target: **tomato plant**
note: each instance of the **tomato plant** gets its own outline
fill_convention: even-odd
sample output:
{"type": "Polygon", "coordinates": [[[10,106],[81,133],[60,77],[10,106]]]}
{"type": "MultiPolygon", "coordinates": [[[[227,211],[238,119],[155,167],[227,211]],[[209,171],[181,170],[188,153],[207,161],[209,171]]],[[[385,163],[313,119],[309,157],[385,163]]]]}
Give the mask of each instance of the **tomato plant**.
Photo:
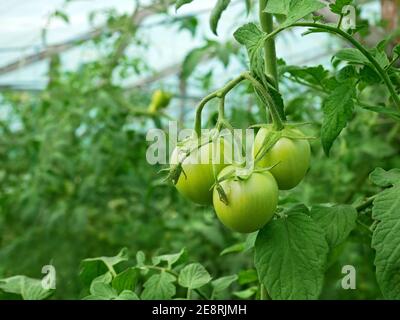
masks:
{"type": "Polygon", "coordinates": [[[88,25],[94,29],[64,43],[48,46],[46,35],[53,19],[61,19],[66,28],[74,29],[76,19],[69,19],[69,0],[49,16],[39,41],[33,47],[3,46],[0,73],[0,299],[79,299],[112,300],[192,299],[274,299],[399,299],[400,241],[400,58],[398,5],[397,1],[355,1],[284,0],[210,1],[212,11],[197,10],[200,0],[155,0],[120,9],[118,2],[106,2],[110,8],[89,14],[88,25]],[[36,62],[49,67],[30,75],[43,74],[43,81],[8,83],[8,79],[24,78],[23,68],[36,62]],[[155,153],[162,161],[150,163],[147,158],[152,129],[168,142],[155,153]],[[238,139],[237,158],[225,157],[238,139]],[[190,139],[180,140],[180,129],[191,129],[190,139]],[[66,55],[62,52],[73,47],[83,55],[66,55]],[[20,50],[17,61],[9,61],[12,50],[20,50]],[[82,60],[64,62],[72,57],[86,57],[82,60]],[[169,64],[168,57],[183,58],[169,64]]]}

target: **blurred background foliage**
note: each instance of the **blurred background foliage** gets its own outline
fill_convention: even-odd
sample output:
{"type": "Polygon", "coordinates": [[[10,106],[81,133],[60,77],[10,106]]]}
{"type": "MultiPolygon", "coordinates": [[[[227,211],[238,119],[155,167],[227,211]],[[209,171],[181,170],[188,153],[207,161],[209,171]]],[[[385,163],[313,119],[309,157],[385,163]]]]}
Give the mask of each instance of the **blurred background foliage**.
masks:
{"type": "MultiPolygon", "coordinates": [[[[219,255],[225,248],[245,240],[245,236],[230,232],[218,222],[211,208],[197,206],[177,195],[175,190],[158,171],[163,168],[146,163],[146,133],[149,128],[158,127],[167,129],[169,119],[179,119],[182,126],[191,127],[193,108],[201,96],[221,85],[220,77],[212,72],[216,66],[224,68],[235,64],[245,69],[245,55],[232,40],[225,43],[207,40],[204,46],[190,52],[176,70],[178,82],[167,82],[149,65],[145,54],[125,55],[127,47],[140,48],[139,52],[147,52],[148,42],[131,16],[109,12],[106,30],[90,40],[100,56],[94,61],[82,63],[77,70],[64,70],[58,54],[50,55],[47,86],[39,91],[4,89],[0,92],[0,107],[3,111],[0,123],[0,277],[22,274],[39,278],[42,265],[53,264],[57,270],[57,288],[54,298],[76,298],[81,296],[81,285],[78,279],[79,263],[83,258],[114,254],[125,246],[133,257],[139,249],[149,255],[177,252],[186,247],[190,260],[201,262],[214,277],[233,274],[253,268],[252,255],[247,253],[219,255]],[[152,93],[161,88],[172,94],[172,101],[165,109],[154,112],[148,110],[152,93]],[[123,80],[149,73],[151,81],[135,86],[126,87],[123,80]],[[190,81],[192,95],[185,89],[190,81]]],[[[388,169],[400,166],[400,146],[399,123],[376,113],[358,110],[357,115],[336,142],[329,158],[325,156],[318,138],[312,142],[312,162],[310,170],[304,181],[291,192],[281,192],[280,205],[302,202],[310,207],[322,203],[354,203],[376,193],[377,189],[368,180],[368,174],[377,166],[388,169]]],[[[375,299],[381,297],[372,268],[374,255],[368,245],[370,235],[360,225],[346,242],[332,253],[321,299],[375,299]],[[340,286],[342,265],[353,264],[358,270],[358,290],[343,290],[340,286]]],[[[282,77],[282,89],[289,121],[310,122],[307,130],[316,136],[322,120],[319,94],[311,89],[282,77]]],[[[229,95],[227,105],[232,124],[241,128],[264,121],[265,115],[246,86],[242,85],[229,95]]],[[[198,23],[195,15],[180,20],[156,1],[152,1],[154,10],[167,24],[176,24],[181,31],[195,34],[198,23]]],[[[383,91],[365,91],[365,100],[373,102],[385,98],[383,91]]],[[[215,123],[216,116],[211,106],[207,116],[207,125],[215,123]]],[[[245,290],[249,284],[236,284],[235,290],[245,290]]],[[[372,28],[385,28],[379,19],[372,28]]],[[[236,297],[228,293],[227,298],[236,297]]]]}

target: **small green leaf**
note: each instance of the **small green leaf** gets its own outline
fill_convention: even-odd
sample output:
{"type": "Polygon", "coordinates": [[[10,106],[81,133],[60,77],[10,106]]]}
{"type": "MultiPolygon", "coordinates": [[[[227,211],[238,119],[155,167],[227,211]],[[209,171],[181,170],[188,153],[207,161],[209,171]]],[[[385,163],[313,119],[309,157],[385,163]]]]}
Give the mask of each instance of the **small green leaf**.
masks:
{"type": "Polygon", "coordinates": [[[177,10],[184,5],[193,2],[193,0],[177,0],[175,5],[175,9],[177,10]]]}
{"type": "Polygon", "coordinates": [[[257,272],[255,269],[251,269],[247,270],[241,270],[238,275],[238,282],[241,286],[242,285],[258,281],[258,277],[257,272]]]}
{"type": "Polygon", "coordinates": [[[217,2],[212,11],[210,17],[210,27],[212,31],[215,35],[217,35],[217,31],[218,23],[221,17],[223,10],[224,12],[229,5],[231,1],[232,0],[217,0],[217,2]]]}
{"type": "Polygon", "coordinates": [[[320,206],[314,206],[310,213],[313,220],[317,222],[325,232],[326,239],[330,247],[333,248],[340,244],[347,238],[350,233],[356,226],[357,212],[355,208],[349,205],[337,205],[332,207],[320,206]]]}
{"type": "Polygon", "coordinates": [[[317,0],[269,0],[266,7],[264,11],[269,13],[283,15],[287,17],[281,24],[282,27],[288,26],[305,17],[313,12],[322,9],[326,5],[317,0]]]}
{"type": "Polygon", "coordinates": [[[204,58],[210,54],[210,48],[208,45],[199,48],[195,48],[190,51],[186,56],[184,59],[182,66],[182,70],[181,74],[184,79],[188,79],[193,72],[197,66],[204,58]]]}
{"type": "Polygon", "coordinates": [[[226,290],[230,285],[238,279],[238,276],[236,275],[232,275],[228,276],[222,277],[212,281],[211,284],[214,289],[215,292],[220,291],[226,290]]]}
{"type": "Polygon", "coordinates": [[[166,300],[170,299],[174,296],[176,292],[176,286],[172,283],[176,281],[176,278],[174,276],[166,272],[161,272],[160,274],[156,274],[151,276],[144,284],[144,289],[140,297],[145,300],[155,300],[159,299],[162,300],[166,300]]]}
{"type": "Polygon", "coordinates": [[[244,252],[254,248],[255,243],[258,233],[258,231],[251,233],[247,235],[245,242],[244,252]]]}
{"type": "Polygon", "coordinates": [[[369,106],[361,105],[360,107],[367,110],[378,113],[386,115],[391,118],[397,121],[400,121],[400,112],[396,110],[392,109],[388,109],[387,107],[377,106],[369,106]]]}
{"type": "Polygon", "coordinates": [[[339,14],[337,15],[342,15],[343,8],[348,5],[349,5],[354,1],[352,0],[336,0],[335,2],[330,4],[329,6],[331,11],[334,13],[339,14]]]}
{"type": "Polygon", "coordinates": [[[19,275],[3,279],[0,279],[0,290],[5,292],[19,295],[25,300],[43,300],[49,297],[55,290],[49,289],[44,289],[42,285],[42,280],[38,279],[34,279],[26,276],[19,275]]]}
{"type": "Polygon", "coordinates": [[[267,12],[268,13],[287,16],[288,12],[289,12],[290,4],[291,0],[269,0],[271,1],[267,1],[267,4],[263,11],[267,12]]]}
{"type": "Polygon", "coordinates": [[[187,260],[187,252],[185,248],[183,248],[179,253],[173,254],[169,254],[157,256],[152,258],[153,265],[157,265],[164,261],[167,262],[169,270],[170,269],[171,269],[174,264],[179,262],[183,262],[186,258],[187,260]]]}
{"type": "Polygon", "coordinates": [[[187,266],[181,270],[179,277],[178,282],[181,286],[191,289],[196,289],[201,287],[211,281],[211,277],[208,272],[200,263],[194,263],[187,266]]]}
{"type": "Polygon", "coordinates": [[[258,287],[256,286],[254,286],[247,289],[240,291],[234,292],[233,294],[237,297],[241,299],[248,299],[255,295],[257,293],[258,289],[258,287]]]}
{"type": "Polygon", "coordinates": [[[113,270],[114,266],[115,266],[124,261],[128,261],[127,248],[123,248],[116,256],[112,257],[105,257],[89,258],[82,261],[80,267],[80,277],[84,284],[89,285],[92,281],[96,277],[103,274],[107,271],[113,270]]]}
{"type": "Polygon", "coordinates": [[[245,245],[243,242],[241,243],[237,243],[224,249],[220,254],[220,256],[227,255],[227,254],[236,253],[244,251],[245,245]]]}
{"type": "Polygon", "coordinates": [[[133,292],[129,290],[124,290],[114,299],[117,300],[139,300],[139,298],[136,293],[133,292]]]}
{"type": "Polygon", "coordinates": [[[136,255],[137,266],[140,267],[144,266],[145,264],[145,255],[143,251],[138,251],[136,255]]]}
{"type": "Polygon", "coordinates": [[[352,48],[344,48],[346,49],[342,49],[335,54],[334,57],[342,61],[346,61],[355,64],[365,64],[369,63],[369,61],[359,50],[352,48]]]}
{"type": "Polygon", "coordinates": [[[330,94],[323,103],[324,120],[321,129],[321,139],[324,151],[328,155],[334,141],[338,136],[342,130],[342,129],[346,127],[348,121],[351,119],[354,107],[353,98],[355,94],[355,87],[353,81],[349,80],[338,85],[330,94]]]}
{"type": "Polygon", "coordinates": [[[252,5],[252,0],[245,0],[246,9],[246,13],[248,16],[251,11],[252,5]]]}
{"type": "Polygon", "coordinates": [[[93,282],[90,288],[90,293],[95,296],[104,298],[105,299],[113,299],[113,298],[117,297],[117,291],[110,286],[112,285],[102,282],[98,281],[94,281],[96,282],[93,282]]]}
{"type": "Polygon", "coordinates": [[[56,10],[53,15],[54,17],[58,17],[59,18],[66,23],[69,23],[69,19],[68,15],[64,12],[57,10],[56,10]]]}
{"type": "Polygon", "coordinates": [[[118,274],[112,281],[112,287],[118,291],[116,292],[121,292],[125,290],[134,290],[140,275],[140,273],[139,269],[135,267],[131,267],[118,274]]]}
{"type": "Polygon", "coordinates": [[[371,174],[370,172],[369,178],[373,183],[381,187],[388,187],[394,185],[400,184],[400,169],[396,168],[387,171],[381,168],[376,168],[371,174]]]}
{"type": "Polygon", "coordinates": [[[310,84],[312,84],[320,86],[322,82],[326,79],[329,74],[329,71],[325,69],[322,65],[320,65],[313,67],[308,67],[290,66],[284,65],[279,68],[280,74],[288,73],[295,78],[305,81],[310,84]]]}

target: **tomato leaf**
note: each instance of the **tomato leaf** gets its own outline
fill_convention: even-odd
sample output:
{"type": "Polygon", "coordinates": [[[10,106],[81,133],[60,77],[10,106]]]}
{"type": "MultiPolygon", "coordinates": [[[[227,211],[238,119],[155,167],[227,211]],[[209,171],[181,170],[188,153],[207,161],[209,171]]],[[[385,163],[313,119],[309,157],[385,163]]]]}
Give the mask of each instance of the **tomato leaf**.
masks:
{"type": "Polygon", "coordinates": [[[342,61],[346,61],[355,64],[366,64],[370,61],[358,50],[353,48],[344,48],[346,49],[342,49],[335,54],[334,57],[342,61]]]}
{"type": "Polygon", "coordinates": [[[321,135],[322,145],[326,155],[329,155],[329,152],[333,143],[352,116],[354,106],[353,97],[355,94],[355,87],[353,81],[349,80],[341,83],[333,90],[323,103],[323,108],[324,118],[321,129],[321,135]]]}
{"type": "Polygon", "coordinates": [[[136,293],[133,292],[128,290],[124,290],[114,299],[117,300],[139,300],[139,298],[136,293]]]}
{"type": "Polygon", "coordinates": [[[336,205],[331,207],[321,206],[316,206],[312,208],[310,214],[314,221],[318,223],[325,232],[326,239],[330,247],[333,248],[340,244],[347,238],[350,233],[356,226],[357,212],[355,208],[349,205],[336,205]]]}
{"type": "Polygon", "coordinates": [[[90,290],[90,292],[92,296],[101,297],[104,301],[105,299],[109,300],[117,297],[117,291],[113,288],[112,288],[110,284],[98,281],[96,281],[91,285],[90,290]]]}
{"type": "Polygon", "coordinates": [[[331,11],[334,13],[339,14],[337,15],[342,15],[343,8],[348,5],[352,3],[354,1],[352,0],[336,0],[335,2],[330,4],[329,6],[331,11]]]}
{"type": "Polygon", "coordinates": [[[43,300],[47,298],[52,294],[54,290],[48,289],[43,288],[41,279],[35,279],[25,276],[20,275],[11,277],[8,278],[0,279],[0,291],[19,295],[25,300],[43,300]]]}
{"type": "Polygon", "coordinates": [[[369,179],[375,184],[381,187],[387,187],[400,184],[400,169],[396,168],[387,171],[381,168],[377,168],[369,175],[369,179]]]}
{"type": "Polygon", "coordinates": [[[229,288],[230,285],[238,279],[238,276],[236,275],[232,275],[228,276],[222,277],[212,281],[211,284],[211,285],[213,288],[212,296],[214,299],[218,299],[218,295],[225,290],[229,288]]]}
{"type": "Polygon", "coordinates": [[[319,225],[305,212],[309,211],[303,206],[301,207],[296,207],[286,212],[284,217],[274,220],[267,224],[259,233],[256,241],[255,250],[255,265],[258,272],[259,278],[265,286],[270,296],[274,299],[317,299],[322,288],[328,247],[324,234],[319,225]]]}
{"type": "Polygon", "coordinates": [[[376,267],[376,274],[377,280],[383,294],[386,299],[400,299],[400,243],[399,239],[400,229],[400,185],[396,185],[378,194],[373,203],[372,218],[379,221],[373,233],[372,240],[372,246],[376,252],[374,263],[376,267]]]}
{"type": "Polygon", "coordinates": [[[202,46],[204,47],[195,48],[190,51],[185,57],[182,66],[182,70],[181,74],[184,79],[185,79],[189,78],[199,63],[206,57],[210,54],[209,46],[202,46]]]}
{"type": "Polygon", "coordinates": [[[211,281],[211,277],[207,270],[199,263],[194,263],[188,265],[181,270],[178,280],[178,283],[182,286],[191,289],[196,289],[201,287],[211,281]]]}
{"type": "Polygon", "coordinates": [[[166,272],[161,272],[160,274],[156,274],[151,276],[144,284],[144,289],[140,297],[145,300],[154,300],[158,299],[163,300],[171,299],[176,293],[176,288],[173,283],[177,279],[172,275],[166,272]]]}
{"type": "Polygon", "coordinates": [[[112,257],[101,257],[84,259],[81,263],[80,268],[80,277],[84,284],[89,285],[92,281],[96,277],[103,274],[108,270],[112,269],[116,265],[124,261],[128,261],[127,248],[123,248],[116,256],[112,257]]]}
{"type": "Polygon", "coordinates": [[[258,277],[257,272],[255,269],[249,269],[247,270],[243,270],[239,271],[238,276],[238,282],[241,286],[242,285],[258,281],[258,277]]]}
{"type": "Polygon", "coordinates": [[[218,0],[211,13],[210,18],[210,27],[212,31],[215,35],[217,35],[217,31],[218,23],[221,17],[223,11],[226,10],[229,5],[231,1],[232,0],[218,0]]]}
{"type": "Polygon", "coordinates": [[[139,269],[135,267],[131,267],[118,274],[112,281],[112,287],[118,291],[120,293],[125,290],[134,290],[140,275],[140,273],[139,269]]]}
{"type": "Polygon", "coordinates": [[[181,251],[175,254],[169,254],[153,257],[152,261],[154,265],[157,265],[164,261],[165,262],[167,262],[168,268],[171,269],[173,265],[182,261],[182,260],[186,260],[187,256],[187,252],[185,248],[184,247],[181,251]]]}
{"type": "Polygon", "coordinates": [[[320,65],[313,67],[305,67],[293,66],[289,65],[289,66],[284,65],[279,68],[280,74],[288,73],[295,78],[302,80],[314,85],[321,85],[321,82],[329,76],[329,71],[325,69],[322,65],[320,65]]]}
{"type": "Polygon", "coordinates": [[[175,9],[177,10],[184,5],[193,2],[193,0],[177,0],[175,4],[175,9]]]}
{"type": "Polygon", "coordinates": [[[236,253],[244,251],[245,245],[245,243],[243,242],[239,243],[237,243],[224,249],[220,254],[220,256],[227,255],[227,254],[236,253]]]}
{"type": "Polygon", "coordinates": [[[283,15],[287,17],[281,24],[282,27],[288,26],[305,17],[313,12],[322,9],[326,5],[317,0],[269,0],[264,10],[264,11],[269,13],[283,15]]]}
{"type": "Polygon", "coordinates": [[[234,293],[232,294],[241,299],[248,299],[256,294],[258,290],[258,288],[257,286],[253,286],[249,288],[241,291],[232,292],[234,293]]]}
{"type": "Polygon", "coordinates": [[[250,62],[250,66],[253,72],[260,78],[264,77],[263,63],[262,56],[260,55],[264,42],[266,34],[260,30],[256,24],[252,23],[248,23],[237,29],[234,33],[234,37],[238,42],[246,47],[249,56],[250,62]]]}

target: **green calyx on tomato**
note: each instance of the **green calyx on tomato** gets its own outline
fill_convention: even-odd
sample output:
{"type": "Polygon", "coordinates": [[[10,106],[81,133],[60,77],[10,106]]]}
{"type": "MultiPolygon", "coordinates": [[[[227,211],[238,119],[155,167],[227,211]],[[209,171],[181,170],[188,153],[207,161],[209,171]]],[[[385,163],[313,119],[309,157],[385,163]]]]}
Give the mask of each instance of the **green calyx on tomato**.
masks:
{"type": "Polygon", "coordinates": [[[154,113],[158,111],[167,107],[171,99],[171,94],[165,91],[158,89],[153,93],[151,100],[151,102],[148,108],[149,113],[154,113]]]}
{"type": "Polygon", "coordinates": [[[280,131],[275,131],[269,124],[259,130],[256,136],[253,149],[256,165],[260,167],[272,167],[270,171],[275,178],[280,190],[288,190],[294,188],[304,177],[310,165],[310,145],[308,141],[309,137],[305,136],[302,132],[295,127],[289,125],[280,131]]]}
{"type": "Polygon", "coordinates": [[[223,191],[223,197],[221,197],[220,190],[214,187],[213,196],[213,204],[217,215],[219,219],[224,225],[233,230],[243,233],[248,233],[253,232],[263,227],[273,216],[276,210],[278,202],[278,186],[272,174],[266,170],[256,170],[242,174],[238,168],[233,166],[226,166],[220,173],[218,177],[218,185],[223,191]]]}
{"type": "Polygon", "coordinates": [[[178,191],[184,196],[194,202],[199,204],[206,205],[212,203],[212,188],[215,182],[216,177],[223,168],[231,162],[225,159],[225,154],[230,154],[225,151],[227,145],[221,137],[210,142],[206,142],[199,145],[196,140],[190,139],[177,146],[172,153],[171,158],[170,177],[173,173],[173,181],[178,191]]]}

